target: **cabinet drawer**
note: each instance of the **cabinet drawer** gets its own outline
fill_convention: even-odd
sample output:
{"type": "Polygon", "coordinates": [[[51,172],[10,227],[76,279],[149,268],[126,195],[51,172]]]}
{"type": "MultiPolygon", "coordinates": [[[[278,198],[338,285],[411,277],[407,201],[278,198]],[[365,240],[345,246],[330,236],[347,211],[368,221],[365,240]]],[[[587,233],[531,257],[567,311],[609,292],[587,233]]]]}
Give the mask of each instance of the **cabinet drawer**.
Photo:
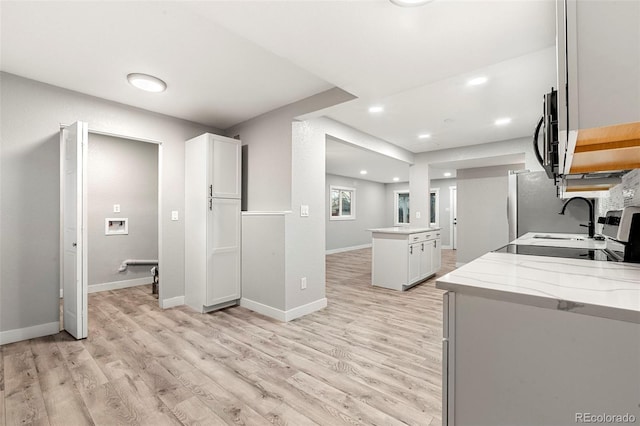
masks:
{"type": "Polygon", "coordinates": [[[410,234],[409,237],[408,243],[411,244],[422,242],[427,240],[428,232],[421,232],[423,233],[410,234]]]}
{"type": "Polygon", "coordinates": [[[440,239],[441,237],[441,231],[437,230],[439,231],[431,231],[426,233],[426,240],[431,240],[440,239]]]}

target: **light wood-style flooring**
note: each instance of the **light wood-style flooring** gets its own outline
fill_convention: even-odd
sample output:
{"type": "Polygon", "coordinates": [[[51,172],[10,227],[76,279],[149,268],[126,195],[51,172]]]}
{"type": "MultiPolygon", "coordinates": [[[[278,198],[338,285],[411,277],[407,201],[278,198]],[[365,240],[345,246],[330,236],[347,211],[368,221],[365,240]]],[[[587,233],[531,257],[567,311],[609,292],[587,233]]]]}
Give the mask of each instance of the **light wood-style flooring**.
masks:
{"type": "MultiPolygon", "coordinates": [[[[0,346],[0,425],[88,425],[142,424],[149,425],[342,425],[437,425],[441,423],[441,332],[442,292],[434,287],[435,278],[403,293],[370,286],[370,248],[327,256],[327,309],[284,324],[239,307],[202,315],[183,307],[160,310],[149,286],[91,294],[89,304],[89,339],[75,341],[66,333],[0,346]]],[[[454,269],[456,252],[443,249],[443,267],[439,275],[454,269]]]]}

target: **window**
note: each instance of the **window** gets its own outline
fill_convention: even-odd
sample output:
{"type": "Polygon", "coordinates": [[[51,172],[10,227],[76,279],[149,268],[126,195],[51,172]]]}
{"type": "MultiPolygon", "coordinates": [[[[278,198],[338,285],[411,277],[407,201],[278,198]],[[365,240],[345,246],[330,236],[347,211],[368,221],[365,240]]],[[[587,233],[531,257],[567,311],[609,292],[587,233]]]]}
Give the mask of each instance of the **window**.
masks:
{"type": "Polygon", "coordinates": [[[430,225],[434,226],[438,226],[439,222],[439,188],[435,188],[430,190],[430,225]]]}
{"type": "Polygon", "coordinates": [[[409,190],[404,190],[402,191],[394,191],[395,196],[394,215],[394,225],[399,225],[408,224],[410,221],[409,198],[409,190]]]}
{"type": "Polygon", "coordinates": [[[332,186],[330,188],[330,220],[355,220],[355,188],[332,186]]]}

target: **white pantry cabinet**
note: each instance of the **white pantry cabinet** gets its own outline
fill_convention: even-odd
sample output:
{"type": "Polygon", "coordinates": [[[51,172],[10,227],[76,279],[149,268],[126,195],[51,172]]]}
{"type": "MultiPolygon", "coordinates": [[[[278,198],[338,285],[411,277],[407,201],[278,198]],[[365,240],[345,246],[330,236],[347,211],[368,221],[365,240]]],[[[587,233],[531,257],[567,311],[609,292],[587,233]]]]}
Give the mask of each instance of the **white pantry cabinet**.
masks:
{"type": "Polygon", "coordinates": [[[405,290],[417,284],[434,275],[441,268],[441,261],[440,230],[429,228],[396,228],[372,229],[373,234],[372,265],[372,285],[397,290],[405,290]]]}
{"type": "Polygon", "coordinates": [[[185,151],[185,304],[201,312],[205,312],[236,304],[241,296],[241,209],[240,205],[241,173],[241,141],[212,134],[204,134],[186,142],[185,151]]]}

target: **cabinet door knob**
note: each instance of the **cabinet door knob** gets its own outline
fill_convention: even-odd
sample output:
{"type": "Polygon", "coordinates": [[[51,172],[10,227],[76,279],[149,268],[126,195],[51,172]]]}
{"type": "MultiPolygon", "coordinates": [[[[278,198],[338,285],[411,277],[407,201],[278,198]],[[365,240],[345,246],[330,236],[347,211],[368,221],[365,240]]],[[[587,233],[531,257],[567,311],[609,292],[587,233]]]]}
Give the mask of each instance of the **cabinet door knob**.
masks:
{"type": "Polygon", "coordinates": [[[413,246],[410,246],[410,254],[414,253],[413,252],[413,246]]]}
{"type": "Polygon", "coordinates": [[[421,246],[421,251],[424,251],[424,243],[422,243],[421,246]]]}
{"type": "Polygon", "coordinates": [[[433,243],[434,248],[437,247],[437,243],[435,240],[433,243]]]}

